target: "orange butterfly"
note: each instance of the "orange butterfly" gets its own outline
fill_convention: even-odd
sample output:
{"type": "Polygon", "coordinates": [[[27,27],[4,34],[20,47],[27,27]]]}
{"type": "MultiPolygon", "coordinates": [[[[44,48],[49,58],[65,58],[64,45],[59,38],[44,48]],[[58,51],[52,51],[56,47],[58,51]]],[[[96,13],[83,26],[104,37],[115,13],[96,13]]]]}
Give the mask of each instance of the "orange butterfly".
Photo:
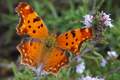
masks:
{"type": "Polygon", "coordinates": [[[92,30],[91,28],[75,29],[71,31],[66,32],[57,36],[51,34],[50,35],[46,26],[42,20],[33,9],[30,5],[24,2],[21,2],[16,8],[16,12],[18,13],[20,17],[20,21],[16,30],[17,30],[18,35],[25,36],[23,35],[28,35],[29,37],[30,38],[23,39],[19,45],[18,44],[17,48],[21,55],[21,63],[29,66],[30,67],[35,67],[33,68],[39,67],[42,63],[43,65],[43,70],[47,72],[56,73],[60,70],[60,68],[64,66],[69,63],[69,57],[64,53],[67,51],[71,51],[74,55],[78,55],[77,53],[79,50],[79,46],[81,46],[82,42],[88,39],[92,38],[92,30]]]}

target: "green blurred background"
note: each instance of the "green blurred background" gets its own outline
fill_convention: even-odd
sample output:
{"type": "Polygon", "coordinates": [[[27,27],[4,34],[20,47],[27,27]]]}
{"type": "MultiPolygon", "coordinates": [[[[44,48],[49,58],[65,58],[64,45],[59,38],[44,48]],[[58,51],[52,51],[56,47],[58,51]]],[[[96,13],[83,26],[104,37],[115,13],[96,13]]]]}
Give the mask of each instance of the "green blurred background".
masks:
{"type": "MultiPolygon", "coordinates": [[[[13,63],[17,65],[19,64],[19,58],[20,54],[19,53],[16,49],[16,45],[21,41],[21,39],[16,33],[16,25],[18,24],[19,18],[16,13],[15,11],[15,7],[16,7],[18,3],[24,1],[29,3],[36,11],[42,18],[48,27],[51,32],[64,32],[70,30],[70,29],[79,28],[84,25],[80,22],[83,20],[83,16],[93,11],[97,8],[100,10],[98,11],[103,11],[107,13],[110,13],[113,20],[113,22],[114,28],[111,29],[107,31],[105,35],[106,39],[105,43],[100,46],[103,48],[99,49],[103,52],[105,52],[106,47],[110,47],[114,50],[116,50],[120,55],[119,51],[120,51],[120,14],[120,0],[0,0],[0,80],[12,80],[14,74],[12,69],[13,63]]],[[[120,75],[120,72],[108,77],[108,80],[119,80],[120,78],[118,75],[120,75]],[[117,79],[116,77],[117,75],[117,79]]],[[[119,60],[117,64],[116,62],[114,63],[120,66],[119,60]]],[[[54,79],[56,80],[60,80],[62,79],[54,79]]],[[[110,70],[107,67],[108,71],[110,70]]],[[[67,80],[68,79],[64,79],[62,80],[67,80]]],[[[52,79],[53,78],[49,79],[52,80],[52,79]]],[[[24,79],[19,79],[22,80],[24,79]]]]}

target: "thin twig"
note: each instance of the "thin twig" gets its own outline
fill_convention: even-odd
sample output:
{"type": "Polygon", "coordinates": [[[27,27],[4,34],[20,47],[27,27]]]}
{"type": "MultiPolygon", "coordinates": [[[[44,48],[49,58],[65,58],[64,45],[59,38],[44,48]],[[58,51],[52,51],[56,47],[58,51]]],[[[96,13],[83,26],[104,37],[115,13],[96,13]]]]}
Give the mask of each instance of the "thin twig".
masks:
{"type": "Polygon", "coordinates": [[[6,64],[8,63],[4,64],[6,63],[1,63],[0,66],[1,68],[5,68],[9,69],[13,68],[14,64],[13,66],[13,63],[10,63],[6,64]]]}

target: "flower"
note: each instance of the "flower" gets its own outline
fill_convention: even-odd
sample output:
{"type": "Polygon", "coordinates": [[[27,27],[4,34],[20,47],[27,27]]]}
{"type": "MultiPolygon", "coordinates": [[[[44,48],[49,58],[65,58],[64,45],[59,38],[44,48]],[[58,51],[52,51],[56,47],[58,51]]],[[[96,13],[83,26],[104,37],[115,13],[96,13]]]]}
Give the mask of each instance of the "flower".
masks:
{"type": "Polygon", "coordinates": [[[101,61],[100,65],[102,66],[100,67],[105,67],[107,63],[107,60],[103,58],[101,61]]]}
{"type": "Polygon", "coordinates": [[[110,15],[103,12],[101,12],[100,15],[100,19],[103,23],[105,26],[113,27],[113,24],[112,26],[110,15]]]}
{"type": "Polygon", "coordinates": [[[117,55],[116,51],[109,51],[107,52],[108,56],[107,59],[113,58],[117,58],[118,57],[118,53],[117,55]]]}
{"type": "MultiPolygon", "coordinates": [[[[102,22],[101,24],[103,24],[105,26],[113,27],[112,22],[111,24],[112,18],[111,20],[110,15],[103,12],[101,12],[101,13],[97,15],[98,17],[99,15],[98,21],[102,22]]],[[[97,19],[96,15],[92,16],[94,15],[90,15],[88,14],[84,16],[84,20],[83,23],[86,27],[90,27],[93,26],[93,21],[95,21],[97,19]]],[[[98,23],[100,22],[96,22],[98,23]]]]}
{"type": "Polygon", "coordinates": [[[116,51],[109,51],[107,52],[108,56],[107,57],[102,59],[100,65],[102,66],[100,67],[105,67],[107,63],[107,60],[110,60],[112,58],[117,58],[118,57],[118,53],[117,55],[116,51]]]}
{"type": "Polygon", "coordinates": [[[87,77],[83,77],[78,80],[105,80],[102,78],[93,77],[89,76],[85,76],[87,77]]]}
{"type": "Polygon", "coordinates": [[[85,15],[84,18],[84,22],[83,22],[86,27],[91,27],[92,26],[93,16],[91,15],[85,15]]]}
{"type": "Polygon", "coordinates": [[[85,69],[85,63],[83,59],[78,56],[77,57],[77,62],[81,62],[80,61],[82,62],[76,66],[76,72],[79,73],[83,73],[85,69]]]}

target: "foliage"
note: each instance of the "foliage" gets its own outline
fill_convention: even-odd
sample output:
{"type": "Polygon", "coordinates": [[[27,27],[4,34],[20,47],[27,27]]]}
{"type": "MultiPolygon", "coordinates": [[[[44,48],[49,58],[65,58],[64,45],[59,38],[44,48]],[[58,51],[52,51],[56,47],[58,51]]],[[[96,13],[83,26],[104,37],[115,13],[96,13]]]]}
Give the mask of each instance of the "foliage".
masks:
{"type": "MultiPolygon", "coordinates": [[[[109,60],[107,65],[104,67],[100,67],[100,60],[105,57],[107,56],[107,49],[109,48],[116,51],[120,56],[120,43],[119,45],[120,39],[120,19],[117,4],[113,4],[112,2],[114,2],[112,0],[106,1],[108,0],[100,0],[102,1],[96,0],[69,0],[65,1],[63,0],[61,1],[57,0],[50,0],[52,1],[46,0],[27,0],[25,1],[32,5],[39,15],[41,16],[48,27],[50,31],[55,33],[58,32],[64,32],[70,30],[70,29],[79,28],[83,26],[82,22],[83,18],[83,16],[96,10],[102,11],[100,10],[102,10],[106,12],[112,13],[111,15],[113,18],[114,27],[110,29],[105,31],[103,41],[95,46],[94,47],[91,43],[87,42],[83,44],[82,48],[86,47],[92,49],[92,51],[88,52],[82,56],[85,60],[86,65],[86,69],[83,74],[79,74],[75,72],[75,68],[76,64],[74,66],[73,64],[67,68],[61,70],[57,76],[49,75],[45,75],[38,78],[41,80],[74,80],[80,77],[82,76],[80,75],[90,75],[95,76],[99,75],[100,76],[104,76],[106,80],[119,80],[120,78],[120,68],[119,70],[120,63],[119,59],[115,59],[109,60]],[[117,6],[115,7],[111,7],[112,5],[117,6]],[[64,4],[63,5],[62,1],[64,2],[64,4]]],[[[0,33],[1,37],[0,49],[0,55],[3,54],[9,55],[9,52],[13,51],[17,51],[16,50],[15,46],[20,42],[20,38],[16,35],[16,29],[15,31],[16,26],[18,23],[18,17],[16,13],[15,12],[15,7],[14,5],[19,2],[21,1],[19,0],[1,0],[0,3],[1,4],[6,8],[5,10],[1,9],[2,10],[3,10],[1,14],[0,12],[0,29],[1,27],[0,33]],[[2,3],[6,3],[6,5],[5,5],[2,3]]],[[[17,69],[15,65],[13,68],[14,78],[14,80],[36,80],[38,77],[36,77],[35,73],[31,71],[32,70],[25,68],[20,69],[22,70],[17,69]]],[[[0,61],[1,60],[4,58],[0,57],[0,61]]],[[[6,57],[6,59],[9,63],[9,61],[6,57]]],[[[14,53],[17,54],[18,54],[18,52],[14,53]]],[[[1,65],[2,63],[2,62],[0,63],[1,65]]]]}

